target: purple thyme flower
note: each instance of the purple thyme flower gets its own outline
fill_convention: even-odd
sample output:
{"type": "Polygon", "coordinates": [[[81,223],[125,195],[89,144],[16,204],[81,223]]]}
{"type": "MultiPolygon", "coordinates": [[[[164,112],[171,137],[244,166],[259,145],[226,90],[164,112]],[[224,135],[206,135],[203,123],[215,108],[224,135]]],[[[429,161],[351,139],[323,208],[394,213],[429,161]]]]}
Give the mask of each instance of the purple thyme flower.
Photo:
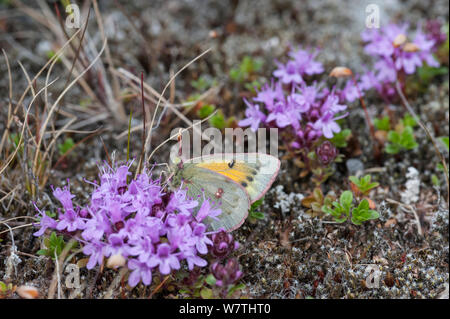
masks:
{"type": "Polygon", "coordinates": [[[267,116],[266,123],[271,123],[269,122],[275,121],[276,126],[280,128],[286,127],[290,125],[296,125],[298,128],[298,122],[301,117],[300,112],[295,106],[295,102],[290,99],[287,103],[277,102],[274,110],[267,116]]]}
{"type": "Polygon", "coordinates": [[[53,190],[53,196],[59,200],[65,210],[73,209],[73,205],[72,200],[75,196],[76,195],[71,194],[68,186],[65,186],[63,189],[59,188],[59,187],[53,190]]]}
{"type": "Polygon", "coordinates": [[[304,113],[309,111],[317,102],[318,94],[318,90],[315,84],[311,85],[313,86],[307,86],[305,83],[301,85],[300,93],[292,93],[291,96],[293,101],[298,104],[298,108],[301,113],[304,113]]]}
{"type": "Polygon", "coordinates": [[[115,233],[109,235],[108,240],[108,244],[105,248],[104,251],[104,255],[107,257],[118,254],[122,255],[123,257],[127,257],[128,255],[129,246],[126,244],[124,240],[125,238],[119,234],[115,233]]]}
{"type": "Polygon", "coordinates": [[[191,214],[193,208],[197,206],[198,202],[187,197],[187,189],[181,189],[181,188],[177,190],[171,195],[169,202],[166,207],[167,212],[173,212],[177,210],[181,213],[187,214],[191,214]]]}
{"type": "Polygon", "coordinates": [[[415,36],[413,43],[416,44],[420,51],[416,53],[420,58],[422,61],[426,62],[429,66],[434,67],[439,67],[440,65],[433,55],[433,53],[435,50],[435,43],[436,43],[434,39],[427,37],[419,28],[415,36]]]}
{"type": "Polygon", "coordinates": [[[265,121],[266,117],[259,109],[259,105],[250,103],[245,99],[244,100],[244,101],[247,106],[245,113],[246,118],[240,121],[239,121],[238,125],[243,127],[250,126],[252,131],[256,132],[258,128],[260,124],[260,123],[265,121]]]}
{"type": "Polygon", "coordinates": [[[221,215],[221,210],[217,208],[212,208],[212,206],[210,200],[206,200],[204,197],[204,200],[201,206],[196,215],[196,220],[199,222],[203,221],[206,217],[209,217],[215,220],[218,220],[217,216],[221,215]]]}
{"type": "Polygon", "coordinates": [[[277,62],[278,68],[278,69],[273,72],[273,75],[278,78],[280,78],[280,81],[285,84],[301,84],[303,81],[302,77],[298,71],[298,67],[296,63],[293,61],[288,61],[285,65],[281,63],[277,62]]]}
{"type": "Polygon", "coordinates": [[[297,67],[298,73],[302,76],[305,74],[310,75],[317,74],[321,74],[324,70],[323,66],[321,63],[314,60],[318,52],[310,53],[301,49],[291,50],[288,55],[293,59],[297,67]]]}
{"type": "Polygon", "coordinates": [[[170,244],[164,243],[159,245],[157,251],[156,255],[151,256],[147,262],[147,265],[152,268],[159,265],[159,270],[161,274],[166,275],[170,273],[172,269],[179,269],[180,265],[179,261],[175,254],[172,254],[170,244]]]}
{"type": "Polygon", "coordinates": [[[336,123],[336,120],[343,117],[334,118],[334,113],[330,112],[328,112],[316,122],[313,124],[314,128],[318,130],[322,130],[323,135],[327,138],[332,138],[334,134],[335,133],[339,133],[341,130],[340,126],[336,123]]]}
{"type": "Polygon", "coordinates": [[[202,225],[201,223],[194,226],[192,234],[193,235],[191,240],[193,241],[197,250],[200,254],[206,254],[208,251],[207,245],[212,245],[212,243],[211,239],[206,236],[205,232],[207,227],[203,224],[202,225]]]}
{"type": "Polygon", "coordinates": [[[132,287],[135,287],[142,279],[142,281],[146,286],[150,285],[152,281],[152,268],[147,265],[146,263],[138,261],[139,260],[134,259],[130,259],[128,262],[128,268],[132,270],[128,280],[128,284],[132,287]]]}
{"type": "Polygon", "coordinates": [[[36,207],[41,219],[37,226],[41,228],[34,234],[38,236],[43,235],[46,229],[66,230],[70,232],[83,229],[80,240],[83,244],[83,253],[90,257],[86,268],[91,269],[103,263],[103,258],[119,254],[126,259],[130,270],[129,285],[134,286],[141,282],[146,285],[151,284],[152,273],[157,267],[163,276],[174,270],[180,269],[182,260],[186,262],[189,269],[193,271],[195,266],[202,267],[207,266],[207,261],[198,255],[207,255],[208,249],[212,244],[211,235],[206,232],[207,226],[203,221],[206,217],[216,218],[221,212],[210,199],[203,198],[202,204],[188,197],[186,189],[178,189],[164,195],[161,180],[152,180],[149,172],[146,168],[135,180],[127,180],[130,165],[112,166],[105,165],[101,169],[100,184],[91,183],[95,188],[91,196],[90,204],[85,208],[73,208],[72,197],[68,188],[55,190],[55,195],[61,202],[63,209],[59,209],[58,221],[46,215],[36,207]]]}
{"type": "Polygon", "coordinates": [[[35,236],[39,236],[43,235],[48,228],[55,229],[57,224],[57,221],[52,218],[38,208],[34,202],[33,203],[33,204],[35,208],[38,212],[39,213],[35,215],[38,219],[40,214],[40,220],[38,224],[35,225],[41,228],[38,231],[33,234],[35,236]]]}
{"type": "Polygon", "coordinates": [[[100,265],[102,264],[104,255],[103,252],[104,246],[102,243],[98,242],[88,242],[83,248],[83,253],[86,255],[90,256],[89,260],[86,266],[87,269],[91,269],[95,267],[97,264],[100,265]]]}
{"type": "MultiPolygon", "coordinates": [[[[281,83],[277,82],[275,84],[273,78],[270,86],[266,83],[259,92],[257,90],[257,94],[253,101],[263,103],[266,109],[270,111],[274,110],[275,103],[278,101],[284,101],[285,99],[284,94],[281,83]]],[[[259,113],[260,117],[260,122],[265,120],[264,114],[261,116],[259,113]]],[[[244,98],[244,102],[245,102],[249,108],[250,104],[244,98]]],[[[258,116],[253,116],[250,118],[259,118],[258,116]]],[[[249,124],[245,125],[239,125],[242,126],[248,126],[249,124]]]]}
{"type": "Polygon", "coordinates": [[[80,217],[74,209],[67,209],[65,213],[63,214],[59,214],[59,220],[56,226],[57,230],[61,231],[66,229],[68,232],[72,232],[78,230],[82,230],[85,228],[85,224],[84,220],[80,217]]]}
{"type": "Polygon", "coordinates": [[[442,31],[442,25],[440,21],[436,20],[428,20],[426,24],[427,38],[433,40],[435,43],[433,48],[437,48],[445,42],[447,38],[447,35],[443,32],[442,31]]]}
{"type": "Polygon", "coordinates": [[[359,98],[359,94],[358,89],[353,81],[354,80],[348,80],[344,88],[341,92],[343,99],[350,103],[351,103],[358,99],[359,98]]]}
{"type": "Polygon", "coordinates": [[[414,74],[417,68],[422,66],[424,62],[431,66],[436,67],[440,65],[432,55],[436,49],[436,40],[428,34],[423,33],[419,24],[413,42],[410,41],[411,37],[408,37],[408,24],[397,25],[395,24],[390,24],[378,30],[368,29],[361,34],[363,40],[367,43],[365,47],[365,52],[376,58],[374,66],[376,73],[376,78],[379,82],[377,90],[382,93],[379,87],[383,87],[387,83],[394,83],[397,79],[397,72],[403,72],[406,74],[414,74]]]}

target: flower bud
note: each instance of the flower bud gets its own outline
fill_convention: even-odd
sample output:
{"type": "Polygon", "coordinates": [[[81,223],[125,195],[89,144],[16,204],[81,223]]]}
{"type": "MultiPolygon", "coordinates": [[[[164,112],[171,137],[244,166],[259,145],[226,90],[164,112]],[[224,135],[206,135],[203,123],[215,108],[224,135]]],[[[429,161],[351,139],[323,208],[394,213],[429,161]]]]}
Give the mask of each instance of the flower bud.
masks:
{"type": "Polygon", "coordinates": [[[329,141],[325,141],[316,149],[316,153],[318,157],[320,162],[324,165],[327,165],[334,161],[337,155],[337,150],[335,146],[330,142],[329,141]]]}
{"type": "Polygon", "coordinates": [[[234,241],[233,236],[222,229],[216,233],[212,235],[212,240],[213,244],[210,250],[212,254],[215,258],[219,258],[221,259],[226,257],[227,256],[238,247],[238,243],[234,241]]]}

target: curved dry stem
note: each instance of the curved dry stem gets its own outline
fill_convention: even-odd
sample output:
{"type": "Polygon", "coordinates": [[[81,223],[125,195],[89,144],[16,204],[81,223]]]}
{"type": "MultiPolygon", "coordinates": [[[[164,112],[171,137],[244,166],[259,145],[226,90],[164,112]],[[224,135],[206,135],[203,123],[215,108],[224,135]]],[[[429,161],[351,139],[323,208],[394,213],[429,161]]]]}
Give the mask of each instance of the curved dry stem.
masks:
{"type": "Polygon", "coordinates": [[[48,86],[52,85],[53,83],[59,79],[60,78],[56,78],[50,83],[46,86],[37,92],[36,96],[31,100],[29,107],[28,107],[25,115],[19,140],[17,146],[14,151],[10,156],[9,160],[7,160],[6,164],[0,170],[0,176],[12,161],[17,153],[23,140],[23,136],[27,122],[28,115],[32,105],[41,92],[48,86]]]}
{"type": "MultiPolygon", "coordinates": [[[[149,162],[150,160],[156,151],[168,142],[176,137],[180,136],[182,133],[190,129],[195,125],[193,124],[188,127],[179,131],[177,134],[171,136],[167,139],[161,143],[153,150],[148,159],[149,162]]],[[[215,110],[214,112],[204,119],[200,121],[200,124],[208,120],[218,112],[218,110],[215,110]]]]}
{"type": "Polygon", "coordinates": [[[397,79],[396,84],[396,89],[404,105],[407,110],[413,117],[420,126],[425,132],[431,141],[435,150],[439,157],[444,168],[444,174],[447,186],[447,207],[449,204],[450,186],[449,182],[448,167],[446,163],[445,159],[443,155],[440,151],[434,138],[423,122],[422,122],[409,103],[402,91],[399,81],[397,79]]]}
{"type": "MultiPolygon", "coordinates": [[[[46,128],[50,119],[58,104],[63,97],[67,92],[78,80],[80,78],[95,64],[100,57],[103,52],[105,48],[107,43],[107,39],[105,38],[103,45],[99,53],[98,54],[86,69],[75,78],[61,93],[51,107],[45,120],[41,128],[41,131],[39,140],[37,148],[38,149],[40,148],[46,128]]],[[[39,152],[37,150],[33,161],[33,168],[35,168],[37,164],[38,156],[39,152]]]]}
{"type": "MultiPolygon", "coordinates": [[[[211,47],[209,49],[205,51],[192,60],[188,63],[182,68],[173,75],[168,82],[161,93],[156,106],[154,112],[147,137],[145,143],[145,154],[144,158],[147,162],[148,161],[152,158],[151,157],[147,157],[149,150],[151,142],[151,138],[153,126],[156,118],[157,111],[161,102],[165,92],[170,85],[178,75],[192,64],[210,51],[211,51],[211,47]]],[[[153,150],[152,155],[154,152],[153,150]]]]}
{"type": "Polygon", "coordinates": [[[2,49],[3,54],[5,58],[7,68],[8,76],[8,83],[9,87],[8,96],[9,99],[8,104],[8,110],[7,125],[2,137],[0,144],[0,155],[2,152],[4,143],[6,139],[9,134],[9,130],[10,128],[9,126],[11,118],[12,106],[12,94],[13,90],[12,85],[12,76],[8,57],[4,49],[2,49]]]}

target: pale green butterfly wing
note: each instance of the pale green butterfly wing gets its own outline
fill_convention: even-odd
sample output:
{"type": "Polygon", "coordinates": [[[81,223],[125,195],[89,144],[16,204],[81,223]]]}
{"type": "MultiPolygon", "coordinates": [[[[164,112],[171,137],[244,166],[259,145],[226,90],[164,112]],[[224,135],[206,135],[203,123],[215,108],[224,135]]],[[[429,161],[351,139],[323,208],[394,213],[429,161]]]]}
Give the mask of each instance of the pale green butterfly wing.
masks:
{"type": "Polygon", "coordinates": [[[221,154],[209,155],[199,158],[195,158],[188,161],[193,163],[198,162],[197,167],[205,168],[229,178],[244,188],[248,194],[252,203],[262,197],[270,187],[274,181],[278,173],[280,166],[280,161],[275,157],[267,154],[257,153],[238,153],[236,154],[221,154]]]}
{"type": "Polygon", "coordinates": [[[208,217],[206,221],[214,231],[223,228],[228,231],[239,228],[247,217],[250,206],[249,196],[243,187],[237,184],[227,177],[204,168],[200,167],[194,163],[184,163],[180,173],[183,183],[188,189],[188,196],[192,197],[202,203],[203,198],[209,199],[217,204],[217,207],[222,210],[222,214],[218,216],[218,221],[208,217]]]}

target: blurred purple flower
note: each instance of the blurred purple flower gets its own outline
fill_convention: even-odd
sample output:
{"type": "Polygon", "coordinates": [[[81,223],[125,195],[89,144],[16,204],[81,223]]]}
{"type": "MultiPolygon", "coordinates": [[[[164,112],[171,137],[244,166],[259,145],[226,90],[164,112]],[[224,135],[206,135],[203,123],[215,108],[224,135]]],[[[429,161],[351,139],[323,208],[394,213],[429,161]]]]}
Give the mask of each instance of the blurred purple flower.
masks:
{"type": "Polygon", "coordinates": [[[234,250],[238,249],[239,245],[235,240],[234,242],[233,236],[229,233],[224,230],[225,229],[221,229],[212,235],[212,246],[210,250],[212,255],[216,258],[222,259],[228,256],[234,250]]]}
{"type": "Polygon", "coordinates": [[[84,220],[80,217],[74,209],[69,209],[63,214],[59,214],[59,220],[56,226],[56,229],[60,231],[65,230],[69,231],[67,232],[72,232],[77,230],[81,230],[85,228],[85,224],[84,220]]]}
{"type": "Polygon", "coordinates": [[[318,52],[310,53],[301,49],[291,50],[288,55],[293,59],[297,67],[298,73],[303,76],[305,74],[310,75],[323,73],[324,69],[321,63],[314,60],[318,52]]]}
{"type": "Polygon", "coordinates": [[[164,275],[166,275],[170,273],[172,269],[180,269],[180,264],[176,254],[172,254],[170,245],[166,243],[163,243],[158,246],[156,254],[152,255],[147,261],[147,265],[152,268],[159,266],[159,272],[164,275]]]}
{"type": "Polygon", "coordinates": [[[332,138],[334,134],[335,133],[339,133],[341,130],[340,126],[336,123],[336,119],[337,120],[344,117],[345,115],[338,117],[334,118],[334,113],[330,112],[327,112],[318,121],[313,124],[314,128],[318,130],[321,130],[323,134],[326,138],[332,138]]]}
{"type": "Polygon", "coordinates": [[[216,279],[216,285],[220,287],[227,287],[233,284],[239,280],[243,274],[240,270],[240,267],[237,259],[233,258],[226,261],[224,265],[219,262],[215,262],[215,263],[211,265],[211,271],[213,275],[216,279]]]}
{"type": "Polygon", "coordinates": [[[86,266],[87,269],[91,269],[93,268],[98,264],[99,266],[102,262],[104,257],[103,250],[105,245],[99,242],[93,241],[94,242],[89,242],[83,246],[83,253],[86,255],[90,256],[89,260],[86,266]]]}
{"type": "Polygon", "coordinates": [[[329,141],[324,141],[320,146],[316,148],[316,153],[321,163],[326,166],[327,165],[334,161],[334,160],[337,156],[338,151],[337,150],[335,146],[329,141]]]}
{"type": "Polygon", "coordinates": [[[284,64],[277,62],[278,69],[276,69],[273,73],[274,76],[280,79],[281,82],[285,84],[301,84],[303,81],[302,77],[298,71],[298,65],[293,61],[289,61],[285,64],[284,64]]]}
{"type": "Polygon", "coordinates": [[[132,271],[128,281],[131,286],[135,286],[141,281],[146,285],[151,283],[152,271],[158,268],[160,273],[164,275],[180,268],[182,260],[186,262],[189,269],[193,270],[194,266],[203,267],[207,266],[207,261],[199,256],[208,254],[208,248],[212,246],[211,234],[207,232],[207,225],[202,222],[207,217],[215,218],[222,213],[209,199],[203,198],[202,202],[188,197],[186,189],[180,188],[165,195],[160,180],[152,180],[150,172],[146,169],[133,180],[127,181],[127,177],[131,175],[130,164],[111,167],[106,164],[100,168],[100,184],[92,183],[95,188],[92,193],[90,204],[85,208],[73,208],[72,199],[68,186],[63,189],[57,188],[54,192],[63,207],[63,211],[59,210],[58,220],[53,219],[43,213],[36,207],[41,219],[37,226],[41,228],[34,235],[42,236],[46,229],[66,230],[70,232],[82,229],[80,241],[83,245],[83,253],[90,257],[86,268],[91,269],[103,263],[103,258],[120,254],[128,261],[128,266],[132,271]]]}
{"type": "Polygon", "coordinates": [[[239,121],[238,125],[241,126],[245,127],[246,126],[250,126],[252,131],[256,132],[261,122],[263,122],[266,120],[266,116],[259,109],[259,105],[257,104],[253,104],[249,103],[245,98],[244,101],[246,103],[247,107],[245,114],[246,118],[240,121],[239,121]]]}
{"type": "Polygon", "coordinates": [[[139,261],[135,259],[130,259],[128,262],[128,268],[132,271],[128,279],[128,283],[131,287],[135,287],[142,279],[143,284],[149,286],[150,285],[152,281],[152,268],[150,267],[144,262],[139,261]]]}
{"type": "Polygon", "coordinates": [[[35,208],[38,212],[36,215],[37,218],[40,218],[39,223],[35,224],[34,225],[41,228],[36,232],[32,234],[35,236],[39,236],[43,235],[48,228],[52,229],[56,229],[57,221],[52,218],[38,208],[34,202],[33,204],[35,208]]]}

